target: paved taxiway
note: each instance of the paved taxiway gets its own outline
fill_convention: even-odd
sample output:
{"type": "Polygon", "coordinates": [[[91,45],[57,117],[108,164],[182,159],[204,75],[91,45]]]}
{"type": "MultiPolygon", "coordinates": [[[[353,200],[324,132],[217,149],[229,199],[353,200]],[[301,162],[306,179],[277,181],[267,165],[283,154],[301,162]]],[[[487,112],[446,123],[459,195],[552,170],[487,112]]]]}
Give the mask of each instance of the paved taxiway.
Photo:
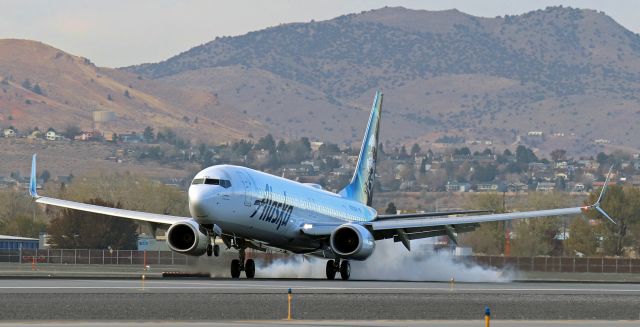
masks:
{"type": "Polygon", "coordinates": [[[0,279],[0,320],[198,320],[205,321],[251,319],[281,319],[287,316],[287,288],[293,289],[293,317],[297,319],[349,319],[372,320],[383,319],[474,320],[482,318],[485,305],[491,306],[494,320],[517,319],[636,320],[640,319],[640,284],[504,283],[459,283],[452,287],[447,283],[411,282],[298,280],[230,280],[226,279],[180,280],[146,280],[143,285],[142,280],[48,279],[0,279]]]}

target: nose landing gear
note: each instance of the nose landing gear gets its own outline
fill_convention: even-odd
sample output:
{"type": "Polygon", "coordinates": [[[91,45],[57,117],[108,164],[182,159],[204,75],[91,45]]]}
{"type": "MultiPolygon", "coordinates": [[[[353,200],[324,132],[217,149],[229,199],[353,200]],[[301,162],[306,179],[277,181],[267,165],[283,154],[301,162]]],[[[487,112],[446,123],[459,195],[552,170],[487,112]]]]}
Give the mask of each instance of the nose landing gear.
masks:
{"type": "Polygon", "coordinates": [[[337,272],[340,272],[340,275],[343,280],[347,280],[350,278],[350,274],[351,270],[349,260],[344,260],[337,259],[335,260],[328,260],[326,266],[326,276],[328,280],[334,280],[337,272]]]}
{"type": "Polygon", "coordinates": [[[213,255],[217,257],[219,256],[220,252],[220,248],[218,244],[215,244],[215,235],[209,244],[207,246],[206,252],[209,257],[213,255]]]}

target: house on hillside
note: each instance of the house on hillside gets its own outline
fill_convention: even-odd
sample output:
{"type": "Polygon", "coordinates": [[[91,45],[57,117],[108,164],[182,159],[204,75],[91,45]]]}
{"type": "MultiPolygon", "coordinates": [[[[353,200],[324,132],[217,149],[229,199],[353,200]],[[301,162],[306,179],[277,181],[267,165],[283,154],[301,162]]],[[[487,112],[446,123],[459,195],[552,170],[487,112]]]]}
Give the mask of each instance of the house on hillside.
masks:
{"type": "Polygon", "coordinates": [[[63,140],[64,137],[60,134],[55,131],[56,130],[51,129],[50,130],[46,132],[45,137],[47,140],[52,141],[58,141],[63,140]]]}
{"type": "Polygon", "coordinates": [[[143,141],[143,138],[141,134],[132,133],[130,134],[120,134],[119,137],[120,140],[125,143],[138,143],[143,141]]]}
{"type": "Polygon", "coordinates": [[[111,142],[115,142],[116,140],[116,133],[110,131],[106,131],[102,133],[102,138],[103,136],[104,141],[111,142]]]}
{"type": "Polygon", "coordinates": [[[38,139],[42,138],[43,134],[41,131],[37,130],[33,130],[27,137],[27,139],[34,140],[34,139],[38,139]]]}
{"type": "Polygon", "coordinates": [[[541,192],[551,192],[555,190],[556,186],[556,184],[552,182],[540,182],[537,184],[536,191],[541,192]]]}
{"type": "Polygon", "coordinates": [[[2,176],[0,176],[0,187],[2,187],[6,188],[15,186],[17,183],[18,182],[14,179],[10,177],[2,176]]]}
{"type": "Polygon", "coordinates": [[[446,191],[449,192],[468,192],[471,188],[469,183],[468,183],[448,182],[446,186],[446,191]]]}
{"type": "Polygon", "coordinates": [[[572,192],[585,192],[586,190],[586,188],[584,184],[582,183],[569,182],[568,185],[567,189],[568,189],[572,192]]]}
{"type": "Polygon", "coordinates": [[[497,192],[499,189],[499,185],[495,183],[478,183],[476,186],[477,191],[480,192],[497,192]]]}
{"type": "Polygon", "coordinates": [[[526,192],[528,189],[528,185],[524,183],[520,182],[515,182],[517,183],[511,183],[507,185],[507,190],[510,192],[526,192]]]}
{"type": "Polygon", "coordinates": [[[5,128],[3,131],[3,136],[7,138],[15,137],[16,135],[16,131],[14,129],[10,128],[5,128]]]}
{"type": "Polygon", "coordinates": [[[83,131],[78,135],[74,136],[74,140],[81,141],[86,141],[90,140],[94,137],[94,133],[96,132],[90,131],[83,131]]]}

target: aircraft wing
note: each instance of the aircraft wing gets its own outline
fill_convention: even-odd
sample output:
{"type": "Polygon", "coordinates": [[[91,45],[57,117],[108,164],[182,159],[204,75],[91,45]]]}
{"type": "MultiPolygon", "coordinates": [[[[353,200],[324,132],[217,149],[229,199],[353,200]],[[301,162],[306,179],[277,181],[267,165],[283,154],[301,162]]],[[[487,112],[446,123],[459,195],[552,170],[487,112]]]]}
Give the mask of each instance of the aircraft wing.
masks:
{"type": "Polygon", "coordinates": [[[471,216],[443,218],[401,219],[392,220],[374,221],[367,224],[376,240],[393,238],[395,242],[402,242],[407,249],[410,249],[410,240],[417,239],[440,236],[448,236],[450,240],[457,244],[457,234],[465,232],[470,232],[478,228],[480,223],[498,221],[532,218],[548,217],[566,215],[578,214],[591,207],[580,207],[507,213],[471,216]]]}
{"type": "Polygon", "coordinates": [[[46,197],[37,197],[35,202],[43,204],[89,212],[124,218],[170,225],[177,222],[192,219],[191,217],[185,217],[165,215],[145,212],[135,211],[123,209],[100,206],[65,200],[46,197]]]}
{"type": "Polygon", "coordinates": [[[36,189],[36,155],[34,154],[32,159],[31,180],[30,178],[29,192],[36,202],[49,205],[95,213],[118,217],[169,225],[181,221],[193,219],[190,217],[173,216],[151,213],[135,211],[123,209],[107,207],[65,200],[38,196],[36,189]]]}
{"type": "MultiPolygon", "coordinates": [[[[596,202],[588,206],[507,213],[492,214],[457,217],[435,218],[412,218],[400,215],[397,219],[388,218],[360,223],[368,228],[376,240],[393,238],[395,242],[402,242],[406,248],[410,250],[410,240],[439,236],[448,236],[453,242],[457,244],[457,234],[463,232],[469,232],[476,229],[480,223],[521,219],[549,217],[578,214],[590,210],[596,210],[609,220],[615,224],[615,222],[600,206],[611,172],[610,171],[604,186],[596,202]]],[[[327,237],[337,226],[307,224],[301,230],[304,234],[315,237],[327,237]]]]}

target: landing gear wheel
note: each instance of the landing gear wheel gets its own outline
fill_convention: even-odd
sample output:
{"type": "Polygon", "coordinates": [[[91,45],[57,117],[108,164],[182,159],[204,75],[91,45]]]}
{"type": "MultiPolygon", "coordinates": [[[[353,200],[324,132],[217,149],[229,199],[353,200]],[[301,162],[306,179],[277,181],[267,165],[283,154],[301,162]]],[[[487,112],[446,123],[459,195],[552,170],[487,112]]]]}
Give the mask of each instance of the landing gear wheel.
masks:
{"type": "Polygon", "coordinates": [[[336,275],[335,262],[334,260],[328,260],[326,266],[326,276],[328,280],[334,280],[336,275]]]}
{"type": "Polygon", "coordinates": [[[239,278],[240,276],[241,271],[240,262],[238,259],[234,259],[231,263],[231,277],[235,279],[239,278]]]}
{"type": "Polygon", "coordinates": [[[255,274],[255,263],[253,259],[248,259],[245,264],[245,274],[248,279],[250,279],[254,278],[255,274]]]}
{"type": "Polygon", "coordinates": [[[345,260],[343,260],[340,266],[340,274],[342,279],[344,280],[348,280],[350,276],[350,272],[351,270],[349,261],[345,260]]]}
{"type": "Polygon", "coordinates": [[[211,257],[213,252],[213,249],[211,244],[208,244],[206,250],[207,256],[211,257]]]}
{"type": "Polygon", "coordinates": [[[219,245],[215,244],[217,245],[213,245],[213,255],[217,257],[218,257],[220,253],[220,249],[219,245]]]}

